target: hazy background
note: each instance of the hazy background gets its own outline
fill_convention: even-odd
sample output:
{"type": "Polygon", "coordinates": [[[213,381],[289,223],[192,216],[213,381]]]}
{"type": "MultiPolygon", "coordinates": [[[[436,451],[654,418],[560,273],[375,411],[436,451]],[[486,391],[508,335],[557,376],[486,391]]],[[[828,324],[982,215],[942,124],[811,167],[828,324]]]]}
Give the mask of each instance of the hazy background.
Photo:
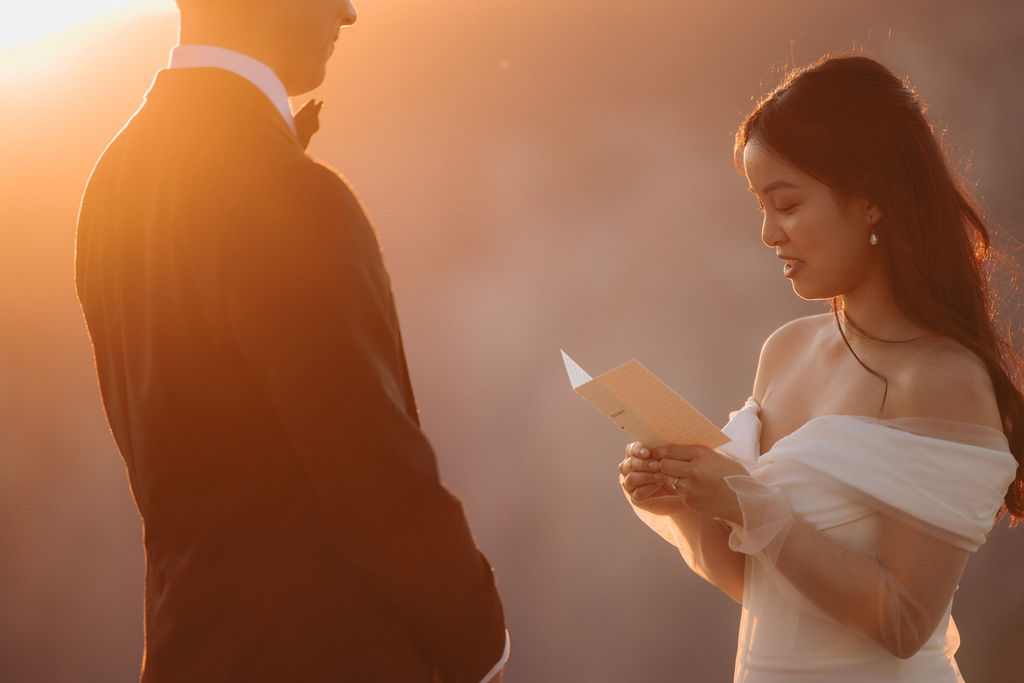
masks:
{"type": "MultiPolygon", "coordinates": [[[[1020,185],[1024,4],[1017,2],[748,1],[612,0],[361,0],[357,26],[344,30],[323,88],[322,128],[309,151],[337,168],[353,183],[375,220],[390,268],[424,425],[437,449],[444,479],[464,500],[479,542],[495,566],[513,638],[508,682],[731,681],[739,607],[686,571],[675,552],[637,521],[619,493],[615,475],[625,437],[570,391],[557,350],[564,348],[593,373],[637,357],[719,423],[748,396],[760,342],[776,325],[823,308],[796,299],[771,253],[760,244],[757,206],[731,164],[731,133],[754,99],[775,83],[787,62],[805,63],[825,52],[864,48],[916,83],[954,156],[1003,232],[1024,234],[1024,205],[1020,185]]],[[[7,681],[126,681],[136,679],[141,649],[142,550],[139,520],[102,413],[88,341],[73,290],[73,232],[79,196],[95,157],[136,107],[176,38],[173,14],[101,20],[51,39],[0,52],[0,679],[7,681]]],[[[970,563],[954,610],[964,641],[958,658],[968,683],[1007,681],[1024,667],[1024,532],[997,531],[970,563]]]]}

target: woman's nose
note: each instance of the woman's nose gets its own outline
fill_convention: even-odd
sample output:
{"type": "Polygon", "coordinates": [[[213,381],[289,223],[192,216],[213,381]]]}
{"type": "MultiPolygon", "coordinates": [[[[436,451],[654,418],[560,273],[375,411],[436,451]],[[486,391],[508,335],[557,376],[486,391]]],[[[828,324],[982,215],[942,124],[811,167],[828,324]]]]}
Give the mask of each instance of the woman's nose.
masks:
{"type": "Polygon", "coordinates": [[[763,220],[761,232],[762,241],[767,246],[773,248],[780,244],[784,243],[787,239],[785,232],[781,228],[776,221],[766,214],[763,220]]]}

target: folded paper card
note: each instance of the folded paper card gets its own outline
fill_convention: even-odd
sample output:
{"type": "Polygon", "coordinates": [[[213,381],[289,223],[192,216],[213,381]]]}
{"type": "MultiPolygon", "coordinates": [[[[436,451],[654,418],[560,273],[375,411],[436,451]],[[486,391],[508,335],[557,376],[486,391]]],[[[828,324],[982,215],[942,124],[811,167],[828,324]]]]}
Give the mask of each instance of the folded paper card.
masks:
{"type": "Polygon", "coordinates": [[[723,445],[730,440],[709,420],[635,359],[593,379],[562,350],[562,356],[573,390],[635,439],[652,448],[674,443],[683,444],[699,444],[713,449],[723,445]]]}

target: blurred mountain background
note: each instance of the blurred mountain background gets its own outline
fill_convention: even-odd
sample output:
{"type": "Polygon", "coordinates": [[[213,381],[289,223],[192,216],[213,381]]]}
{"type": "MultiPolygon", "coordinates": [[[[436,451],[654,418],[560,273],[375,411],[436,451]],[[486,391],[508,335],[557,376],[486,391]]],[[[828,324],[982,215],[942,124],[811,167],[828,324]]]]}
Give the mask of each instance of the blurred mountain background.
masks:
{"type": "MultiPolygon", "coordinates": [[[[464,500],[479,543],[495,565],[513,641],[506,682],[714,682],[731,680],[739,607],[685,570],[676,552],[639,523],[620,495],[615,474],[626,438],[571,392],[557,351],[562,347],[595,374],[636,356],[719,424],[747,398],[761,341],[782,322],[826,309],[798,300],[759,238],[760,216],[731,160],[732,135],[741,118],[791,63],[804,64],[829,51],[864,50],[910,78],[930,106],[930,116],[1004,239],[1024,237],[1024,194],[1020,190],[1024,3],[1006,1],[883,1],[503,0],[361,0],[359,23],[342,33],[326,82],[315,94],[326,101],[310,153],[337,168],[352,182],[374,218],[391,272],[425,429],[436,447],[444,480],[464,500]]],[[[93,162],[138,104],[177,36],[171,2],[166,13],[123,14],[0,53],[0,462],[0,679],[7,681],[105,682],[135,680],[140,662],[143,566],[141,527],[100,403],[88,341],[73,289],[73,235],[79,197],[93,162]]],[[[1024,668],[1024,532],[999,528],[968,566],[953,610],[964,640],[958,658],[969,683],[1004,681],[1024,668]]],[[[1007,308],[1020,325],[1020,301],[1010,300],[1007,308]]]]}

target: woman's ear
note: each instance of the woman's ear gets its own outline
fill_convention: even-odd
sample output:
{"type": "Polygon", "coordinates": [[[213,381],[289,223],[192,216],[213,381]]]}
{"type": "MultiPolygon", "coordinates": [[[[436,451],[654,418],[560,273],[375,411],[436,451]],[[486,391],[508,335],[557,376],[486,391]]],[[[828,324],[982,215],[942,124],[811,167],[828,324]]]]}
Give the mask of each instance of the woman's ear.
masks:
{"type": "Polygon", "coordinates": [[[869,203],[868,205],[866,214],[869,225],[875,225],[881,220],[882,216],[880,209],[876,205],[869,203]]]}

